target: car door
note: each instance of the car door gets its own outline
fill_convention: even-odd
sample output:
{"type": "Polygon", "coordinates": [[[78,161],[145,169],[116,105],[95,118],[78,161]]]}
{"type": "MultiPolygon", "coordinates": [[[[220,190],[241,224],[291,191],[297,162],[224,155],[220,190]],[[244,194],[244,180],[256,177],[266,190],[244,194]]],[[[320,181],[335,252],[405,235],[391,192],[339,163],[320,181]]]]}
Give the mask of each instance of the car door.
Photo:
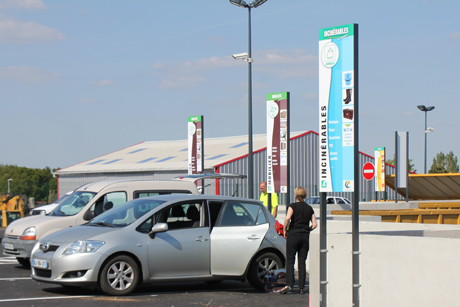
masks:
{"type": "MultiPolygon", "coordinates": [[[[269,228],[269,224],[262,206],[258,203],[243,202],[230,200],[226,202],[221,209],[216,223],[211,232],[211,274],[216,275],[223,275],[238,276],[244,274],[247,265],[259,248],[269,228]]],[[[213,212],[212,207],[209,212],[213,212]]]]}
{"type": "Polygon", "coordinates": [[[157,233],[153,239],[149,240],[148,252],[150,272],[151,278],[171,278],[185,276],[205,276],[210,275],[210,251],[209,228],[208,224],[205,220],[203,201],[195,201],[191,202],[183,202],[175,204],[157,213],[155,216],[156,223],[167,223],[169,229],[165,232],[157,233]]]}

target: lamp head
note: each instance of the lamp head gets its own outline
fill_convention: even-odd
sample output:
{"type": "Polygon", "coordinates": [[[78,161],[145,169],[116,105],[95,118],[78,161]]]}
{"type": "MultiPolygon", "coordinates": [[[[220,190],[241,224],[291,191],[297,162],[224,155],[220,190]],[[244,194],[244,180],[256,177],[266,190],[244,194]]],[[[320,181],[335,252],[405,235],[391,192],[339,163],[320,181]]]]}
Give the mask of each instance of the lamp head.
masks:
{"type": "Polygon", "coordinates": [[[427,109],[425,105],[418,105],[417,108],[422,111],[427,111],[427,109]]]}
{"type": "Polygon", "coordinates": [[[268,0],[255,0],[251,3],[251,7],[254,8],[256,8],[260,6],[266,2],[268,0]]]}
{"type": "Polygon", "coordinates": [[[237,6],[245,8],[249,8],[250,6],[243,0],[230,0],[230,4],[231,3],[237,6]]]}
{"type": "Polygon", "coordinates": [[[433,106],[428,106],[426,109],[426,111],[430,111],[436,108],[433,106]]]}
{"type": "Polygon", "coordinates": [[[232,57],[237,60],[240,59],[244,60],[245,59],[248,57],[248,53],[246,51],[245,53],[233,54],[232,57]]]}

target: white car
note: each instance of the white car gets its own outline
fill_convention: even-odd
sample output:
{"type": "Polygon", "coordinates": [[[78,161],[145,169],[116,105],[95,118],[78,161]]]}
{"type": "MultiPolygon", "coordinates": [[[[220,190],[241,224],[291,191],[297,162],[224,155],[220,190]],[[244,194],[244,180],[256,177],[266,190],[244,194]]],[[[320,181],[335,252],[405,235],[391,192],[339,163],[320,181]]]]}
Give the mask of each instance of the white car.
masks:
{"type": "MultiPolygon", "coordinates": [[[[351,201],[348,200],[348,199],[341,197],[331,196],[327,196],[326,201],[327,204],[347,204],[351,205],[351,201]]],[[[305,202],[311,205],[314,204],[319,204],[320,202],[320,197],[318,196],[314,196],[309,198],[305,201],[305,202]]]]}
{"type": "Polygon", "coordinates": [[[51,204],[45,205],[35,208],[30,211],[30,215],[47,215],[51,212],[61,203],[71,194],[74,192],[72,191],[70,191],[60,198],[53,203],[51,204]]]}

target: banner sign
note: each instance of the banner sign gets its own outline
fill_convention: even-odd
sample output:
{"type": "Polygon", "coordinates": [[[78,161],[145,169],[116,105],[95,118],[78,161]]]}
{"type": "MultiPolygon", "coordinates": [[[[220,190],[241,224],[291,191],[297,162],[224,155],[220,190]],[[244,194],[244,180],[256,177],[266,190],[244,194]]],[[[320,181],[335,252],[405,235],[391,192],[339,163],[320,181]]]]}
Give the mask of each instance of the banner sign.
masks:
{"type": "Polygon", "coordinates": [[[288,160],[290,143],[289,140],[290,131],[289,118],[290,93],[288,92],[267,94],[267,193],[288,193],[288,160]]]}
{"type": "Polygon", "coordinates": [[[188,174],[196,174],[202,172],[204,168],[204,145],[203,126],[204,116],[193,116],[188,118],[188,174]]]}
{"type": "Polygon", "coordinates": [[[378,192],[385,191],[385,147],[378,147],[376,148],[375,149],[375,168],[376,172],[375,177],[375,191],[378,192]]]}
{"type": "Polygon", "coordinates": [[[355,63],[355,46],[357,46],[357,38],[354,34],[356,23],[336,27],[321,29],[319,33],[319,120],[320,142],[319,164],[320,174],[320,192],[354,192],[354,179],[355,137],[355,127],[357,130],[357,104],[355,100],[357,88],[357,63],[355,63]]]}

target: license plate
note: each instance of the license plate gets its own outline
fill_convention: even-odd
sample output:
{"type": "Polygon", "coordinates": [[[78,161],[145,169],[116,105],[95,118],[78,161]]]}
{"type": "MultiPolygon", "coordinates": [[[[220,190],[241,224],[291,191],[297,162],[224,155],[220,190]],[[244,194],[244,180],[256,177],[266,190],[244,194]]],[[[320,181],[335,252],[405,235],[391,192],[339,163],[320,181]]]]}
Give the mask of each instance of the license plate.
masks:
{"type": "Polygon", "coordinates": [[[37,259],[33,259],[32,261],[32,265],[33,267],[42,268],[46,268],[44,269],[48,268],[48,261],[46,260],[37,259]]]}
{"type": "Polygon", "coordinates": [[[10,243],[4,243],[4,249],[13,250],[14,250],[14,244],[10,243]]]}

